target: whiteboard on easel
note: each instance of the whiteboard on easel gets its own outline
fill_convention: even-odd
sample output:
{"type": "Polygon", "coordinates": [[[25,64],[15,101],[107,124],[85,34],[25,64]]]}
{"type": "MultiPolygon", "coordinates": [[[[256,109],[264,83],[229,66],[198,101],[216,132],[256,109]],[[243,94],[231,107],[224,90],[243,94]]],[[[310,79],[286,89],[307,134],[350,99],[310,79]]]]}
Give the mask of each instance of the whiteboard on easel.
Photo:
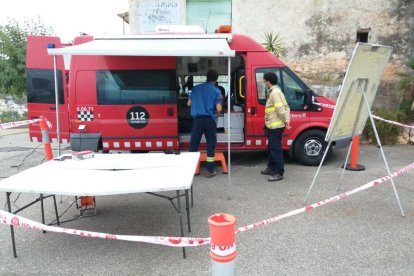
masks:
{"type": "Polygon", "coordinates": [[[353,135],[361,135],[369,115],[370,110],[367,110],[364,103],[363,108],[360,108],[360,103],[364,101],[362,90],[364,91],[371,110],[382,75],[391,55],[392,47],[386,46],[363,43],[358,43],[355,48],[344,79],[341,88],[336,104],[332,119],[329,126],[325,140],[328,141],[335,141],[353,137],[353,135]],[[357,81],[362,79],[366,80],[363,86],[357,81]]]}

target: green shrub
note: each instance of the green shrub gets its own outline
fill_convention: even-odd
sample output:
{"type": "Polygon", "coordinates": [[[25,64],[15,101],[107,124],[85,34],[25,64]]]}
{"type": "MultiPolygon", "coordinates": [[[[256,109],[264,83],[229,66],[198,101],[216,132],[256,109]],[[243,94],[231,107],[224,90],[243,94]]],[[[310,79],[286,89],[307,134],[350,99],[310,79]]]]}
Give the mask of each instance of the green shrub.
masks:
{"type": "Polygon", "coordinates": [[[406,69],[402,72],[396,73],[399,77],[398,89],[402,94],[399,110],[405,113],[406,117],[405,118],[406,122],[411,123],[414,121],[414,63],[414,57],[412,57],[405,63],[406,69]]]}
{"type": "Polygon", "coordinates": [[[23,115],[19,115],[17,111],[5,111],[0,113],[0,122],[4,123],[8,122],[12,122],[22,120],[27,120],[27,111],[26,113],[25,111],[23,115]]]}
{"type": "MultiPolygon", "coordinates": [[[[402,128],[385,122],[374,119],[375,124],[381,144],[384,145],[395,145],[402,130],[402,128]]],[[[380,109],[372,113],[384,119],[393,121],[400,122],[405,120],[405,114],[400,110],[380,109]]],[[[371,121],[368,119],[367,123],[364,129],[363,134],[364,138],[374,144],[377,143],[374,131],[372,127],[371,121]]]]}

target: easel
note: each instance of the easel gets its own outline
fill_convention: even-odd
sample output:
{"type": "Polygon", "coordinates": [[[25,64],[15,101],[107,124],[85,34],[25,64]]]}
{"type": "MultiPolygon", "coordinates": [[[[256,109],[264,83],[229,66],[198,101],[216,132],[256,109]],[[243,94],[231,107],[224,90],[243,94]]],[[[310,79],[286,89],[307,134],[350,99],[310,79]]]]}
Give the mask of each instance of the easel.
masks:
{"type": "MultiPolygon", "coordinates": [[[[355,137],[358,124],[359,124],[360,120],[361,111],[364,105],[364,103],[376,138],[377,144],[380,149],[385,166],[389,175],[391,174],[378,134],[371,111],[371,108],[367,99],[366,94],[366,90],[368,86],[369,80],[368,78],[356,78],[352,83],[345,98],[343,107],[340,111],[339,116],[339,120],[335,122],[332,133],[335,134],[338,125],[338,121],[343,117],[343,113],[353,91],[354,84],[361,88],[354,91],[359,91],[362,95],[358,108],[357,116],[353,126],[352,136],[350,137],[355,137]]],[[[325,151],[316,173],[313,179],[306,196],[304,202],[306,204],[309,195],[315,182],[324,161],[331,145],[334,135],[331,135],[328,141],[327,147],[325,151]]],[[[404,212],[401,205],[398,193],[395,186],[393,179],[390,179],[402,216],[405,216],[404,212]]],[[[346,166],[343,166],[343,168],[338,188],[339,191],[341,184],[345,169],[346,166]]],[[[351,143],[347,153],[346,159],[344,164],[347,164],[350,153],[351,147],[351,143]]],[[[373,85],[371,89],[376,89],[377,85],[373,85]]]]}

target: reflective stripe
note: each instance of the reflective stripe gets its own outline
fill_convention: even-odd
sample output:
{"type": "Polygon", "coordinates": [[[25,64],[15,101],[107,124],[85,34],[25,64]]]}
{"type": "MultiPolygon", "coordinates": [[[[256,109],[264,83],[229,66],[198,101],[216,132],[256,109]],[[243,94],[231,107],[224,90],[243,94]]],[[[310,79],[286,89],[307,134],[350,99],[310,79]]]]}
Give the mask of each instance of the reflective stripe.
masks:
{"type": "Polygon", "coordinates": [[[281,107],[284,105],[281,103],[275,103],[274,106],[277,107],[281,107]]]}
{"type": "Polygon", "coordinates": [[[42,136],[42,143],[46,144],[49,143],[50,143],[48,132],[47,130],[43,130],[42,128],[41,132],[42,136]]]}
{"type": "Polygon", "coordinates": [[[265,112],[268,113],[274,112],[276,109],[275,107],[267,107],[266,109],[265,107],[265,112]]]}
{"type": "Polygon", "coordinates": [[[215,158],[213,157],[207,157],[206,160],[208,162],[215,162],[215,158]]]}
{"type": "Polygon", "coordinates": [[[278,120],[276,121],[269,124],[268,123],[268,127],[273,128],[280,126],[282,126],[285,124],[280,120],[278,120]]]}

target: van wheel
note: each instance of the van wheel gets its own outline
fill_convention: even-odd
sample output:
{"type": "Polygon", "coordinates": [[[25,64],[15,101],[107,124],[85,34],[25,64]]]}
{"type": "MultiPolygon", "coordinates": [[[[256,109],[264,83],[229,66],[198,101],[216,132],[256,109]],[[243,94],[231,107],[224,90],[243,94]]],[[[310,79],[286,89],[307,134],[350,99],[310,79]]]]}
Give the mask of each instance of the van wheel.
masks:
{"type": "MultiPolygon", "coordinates": [[[[326,134],[323,130],[312,129],[304,132],[299,136],[295,142],[294,146],[294,150],[293,154],[295,158],[300,164],[308,166],[316,166],[320,164],[322,158],[327,146],[327,142],[324,141],[326,134]]],[[[332,147],[330,148],[325,159],[325,161],[330,157],[332,147]]]]}

